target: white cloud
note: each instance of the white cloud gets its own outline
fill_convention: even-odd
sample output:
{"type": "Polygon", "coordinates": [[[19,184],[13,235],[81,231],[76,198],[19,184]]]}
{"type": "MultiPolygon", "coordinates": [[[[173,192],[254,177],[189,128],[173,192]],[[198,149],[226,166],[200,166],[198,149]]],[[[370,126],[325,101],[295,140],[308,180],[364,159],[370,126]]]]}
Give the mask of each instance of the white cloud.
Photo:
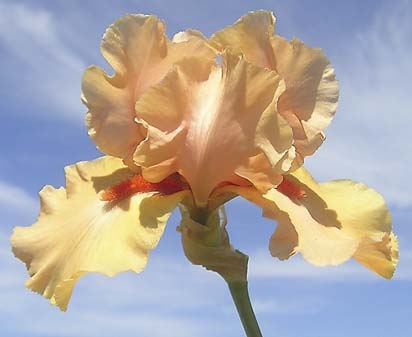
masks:
{"type": "Polygon", "coordinates": [[[33,214],[38,208],[39,202],[24,190],[21,188],[0,180],[0,202],[3,207],[10,209],[14,209],[20,213],[33,214]]]}
{"type": "Polygon", "coordinates": [[[311,265],[298,256],[291,257],[288,261],[280,261],[270,256],[270,254],[266,251],[259,251],[250,257],[250,278],[281,278],[310,279],[320,281],[350,281],[352,278],[360,276],[364,277],[366,273],[363,273],[361,269],[351,265],[346,265],[335,267],[328,267],[318,268],[311,265]]]}
{"type": "Polygon", "coordinates": [[[33,113],[61,118],[79,123],[83,118],[85,109],[80,102],[80,80],[85,66],[81,58],[68,48],[63,42],[59,33],[58,23],[49,11],[20,3],[0,2],[0,13],[8,13],[0,16],[0,44],[6,52],[2,54],[2,67],[4,71],[0,83],[8,95],[14,97],[15,100],[28,100],[24,103],[36,104],[31,112],[33,113]]]}
{"type": "Polygon", "coordinates": [[[257,315],[300,315],[310,315],[318,313],[325,306],[322,300],[318,298],[304,298],[300,297],[299,299],[295,298],[289,298],[287,302],[283,299],[281,300],[258,299],[251,299],[254,310],[257,315]]]}
{"type": "Polygon", "coordinates": [[[313,160],[308,158],[308,166],[314,170],[316,175],[324,179],[341,178],[348,177],[366,182],[381,192],[390,203],[402,206],[412,205],[412,181],[409,177],[409,172],[412,165],[412,142],[409,141],[410,127],[412,123],[410,84],[412,73],[412,64],[410,60],[412,53],[412,45],[409,41],[412,34],[412,1],[401,0],[385,4],[378,10],[372,23],[366,30],[356,35],[342,47],[340,56],[334,61],[341,87],[340,105],[335,121],[327,132],[328,139],[313,160]]]}
{"type": "MultiPolygon", "coordinates": [[[[326,267],[315,267],[307,262],[300,256],[294,256],[286,261],[280,261],[270,256],[269,252],[263,251],[258,251],[251,256],[249,265],[250,275],[251,279],[288,279],[292,280],[303,279],[315,282],[341,283],[362,282],[380,282],[384,281],[381,277],[354,261],[350,261],[342,265],[326,267]]],[[[412,253],[403,252],[401,256],[401,261],[394,276],[394,280],[404,281],[408,280],[412,280],[412,253]]]]}
{"type": "Polygon", "coordinates": [[[193,319],[186,319],[177,315],[173,316],[167,316],[155,313],[135,312],[115,312],[105,313],[94,310],[94,312],[79,312],[69,320],[62,318],[55,318],[46,324],[36,321],[33,319],[28,319],[30,325],[25,330],[33,335],[45,336],[96,337],[110,337],[120,335],[132,335],[158,337],[177,336],[175,337],[207,336],[210,334],[218,333],[216,327],[211,328],[203,322],[197,322],[193,319]]]}

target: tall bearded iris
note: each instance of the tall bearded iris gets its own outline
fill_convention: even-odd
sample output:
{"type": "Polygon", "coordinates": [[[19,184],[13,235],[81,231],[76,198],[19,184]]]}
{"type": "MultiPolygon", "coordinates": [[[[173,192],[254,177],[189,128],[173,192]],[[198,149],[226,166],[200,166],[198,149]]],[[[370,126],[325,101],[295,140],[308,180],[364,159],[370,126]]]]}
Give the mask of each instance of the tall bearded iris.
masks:
{"type": "Polygon", "coordinates": [[[154,16],[128,15],[115,22],[105,33],[101,46],[102,54],[115,70],[112,77],[94,65],[85,71],[82,86],[82,99],[88,109],[86,121],[90,137],[106,156],[66,167],[66,188],[44,187],[40,193],[41,207],[39,218],[33,226],[16,228],[11,239],[14,254],[26,264],[30,276],[26,287],[43,295],[62,310],[66,310],[75,282],[87,272],[98,272],[111,276],[126,269],[139,272],[145,267],[150,251],[156,247],[171,211],[178,205],[183,216],[179,228],[185,253],[189,260],[219,273],[228,283],[248,335],[257,337],[260,333],[247,299],[246,280],[247,257],[231,247],[225,226],[224,203],[239,195],[263,208],[263,215],[277,221],[277,227],[270,240],[270,254],[283,260],[298,252],[310,263],[319,266],[340,264],[352,258],[386,278],[391,278],[398,259],[397,242],[392,230],[390,215],[381,196],[365,185],[348,180],[317,183],[302,165],[306,156],[312,155],[324,140],[324,130],[332,120],[338,101],[338,85],[331,65],[321,50],[308,47],[298,40],[288,41],[274,34],[274,18],[270,12],[258,11],[249,14],[207,39],[199,31],[190,30],[179,33],[171,40],[166,37],[164,23],[154,16]]]}

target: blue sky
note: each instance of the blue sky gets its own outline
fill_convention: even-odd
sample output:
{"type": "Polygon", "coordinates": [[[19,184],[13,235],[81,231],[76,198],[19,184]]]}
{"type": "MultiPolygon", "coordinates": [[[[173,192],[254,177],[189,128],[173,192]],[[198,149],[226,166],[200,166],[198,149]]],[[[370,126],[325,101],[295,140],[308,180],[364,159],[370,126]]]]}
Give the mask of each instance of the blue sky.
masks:
{"type": "Polygon", "coordinates": [[[13,226],[33,224],[38,210],[37,192],[46,184],[62,186],[64,165],[100,156],[83,127],[84,106],[80,103],[80,80],[84,68],[92,63],[109,69],[98,51],[101,35],[110,23],[125,13],[154,13],[166,21],[169,35],[190,27],[202,30],[207,35],[231,23],[251,9],[270,9],[277,15],[277,32],[289,38],[298,37],[310,45],[323,48],[334,66],[341,86],[340,103],[335,120],[327,131],[327,140],[315,156],[307,160],[307,166],[319,180],[350,178],[365,182],[382,193],[388,202],[400,243],[401,262],[393,281],[385,281],[353,262],[334,268],[313,268],[297,256],[286,262],[273,261],[267,249],[268,240],[275,227],[274,223],[261,217],[260,210],[238,199],[228,205],[229,229],[233,245],[250,255],[250,282],[251,294],[264,335],[282,337],[411,336],[412,252],[412,195],[412,181],[409,177],[412,149],[410,140],[411,110],[412,2],[405,0],[388,1],[366,0],[329,1],[309,0],[202,1],[176,0],[116,1],[45,0],[41,1],[0,0],[1,119],[0,198],[0,336],[112,337],[121,335],[147,337],[180,336],[242,336],[242,330],[224,283],[216,275],[189,264],[183,255],[175,228],[179,220],[177,213],[173,216],[158,248],[153,252],[147,268],[141,275],[126,273],[111,279],[89,274],[79,281],[73,295],[69,311],[64,315],[38,295],[29,292],[23,285],[26,275],[25,267],[11,255],[8,240],[13,226]]]}

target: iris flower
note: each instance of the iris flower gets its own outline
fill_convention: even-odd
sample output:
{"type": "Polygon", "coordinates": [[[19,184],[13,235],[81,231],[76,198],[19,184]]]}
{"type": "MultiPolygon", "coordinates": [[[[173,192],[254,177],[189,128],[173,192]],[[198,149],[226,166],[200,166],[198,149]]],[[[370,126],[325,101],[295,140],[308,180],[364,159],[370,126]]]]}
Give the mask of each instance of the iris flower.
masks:
{"type": "Polygon", "coordinates": [[[246,278],[247,257],[231,247],[225,226],[224,203],[239,195],[259,206],[264,216],[277,221],[277,227],[268,244],[271,255],[283,260],[297,253],[316,266],[336,265],[353,258],[382,277],[391,278],[398,259],[397,241],[392,231],[391,218],[383,198],[364,184],[346,180],[318,183],[303,166],[305,157],[313,154],[325,139],[324,132],[335,114],[338,98],[338,87],[333,68],[321,50],[309,47],[299,40],[288,41],[274,33],[275,18],[269,11],[250,12],[230,26],[207,38],[195,30],[180,32],[170,40],[165,36],[165,24],[154,15],[126,15],[106,29],[100,51],[115,71],[112,76],[94,65],[85,70],[82,85],[82,100],[88,109],[86,120],[89,135],[105,156],[66,167],[66,188],[44,187],[40,193],[41,209],[37,222],[30,227],[16,227],[11,239],[14,254],[26,264],[30,277],[26,284],[28,288],[43,295],[62,310],[66,310],[75,283],[84,273],[97,272],[110,276],[129,269],[139,273],[145,266],[150,252],[159,242],[171,212],[178,206],[183,214],[179,228],[185,253],[190,261],[217,272],[229,283],[246,278]]]}

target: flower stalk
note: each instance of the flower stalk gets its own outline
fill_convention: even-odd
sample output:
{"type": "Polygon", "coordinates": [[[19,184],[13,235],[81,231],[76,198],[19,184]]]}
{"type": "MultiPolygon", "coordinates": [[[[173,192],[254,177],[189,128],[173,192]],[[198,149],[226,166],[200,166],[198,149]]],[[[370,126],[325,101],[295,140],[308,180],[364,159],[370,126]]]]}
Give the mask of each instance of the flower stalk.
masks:
{"type": "Polygon", "coordinates": [[[238,281],[228,282],[228,286],[233,300],[247,337],[262,337],[262,335],[255,315],[253,309],[250,299],[248,289],[248,283],[245,279],[245,281],[238,281]]]}

